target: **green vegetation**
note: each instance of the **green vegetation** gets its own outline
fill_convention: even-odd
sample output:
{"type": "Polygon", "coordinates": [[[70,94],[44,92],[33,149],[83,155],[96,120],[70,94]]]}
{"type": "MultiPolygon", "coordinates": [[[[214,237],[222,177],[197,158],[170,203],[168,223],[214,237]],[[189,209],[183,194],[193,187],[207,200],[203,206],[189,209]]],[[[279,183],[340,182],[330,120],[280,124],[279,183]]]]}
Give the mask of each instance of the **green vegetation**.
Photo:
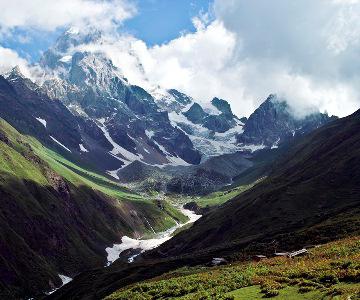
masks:
{"type": "MultiPolygon", "coordinates": [[[[225,190],[214,192],[204,196],[195,196],[197,197],[179,195],[179,196],[174,195],[166,196],[165,198],[172,203],[177,206],[179,205],[183,205],[190,202],[196,202],[199,207],[202,208],[217,206],[221,205],[253,187],[264,179],[260,179],[252,183],[225,190]]],[[[159,193],[154,191],[149,194],[155,197],[159,197],[159,193]]]]}
{"type": "MultiPolygon", "coordinates": [[[[32,137],[22,135],[1,118],[0,120],[0,134],[6,142],[0,140],[0,184],[8,185],[9,182],[15,178],[21,181],[25,180],[33,182],[43,187],[52,186],[46,174],[47,169],[53,171],[78,188],[83,187],[88,187],[95,191],[99,191],[113,198],[119,200],[119,204],[123,206],[127,203],[147,217],[148,221],[156,232],[160,232],[176,225],[176,222],[185,222],[189,219],[164,199],[160,203],[153,197],[146,197],[132,192],[126,188],[121,186],[117,183],[103,176],[88,170],[68,160],[54,151],[45,147],[38,141],[32,137]]],[[[142,229],[146,236],[152,236],[152,229],[145,225],[142,229]]]]}
{"type": "Polygon", "coordinates": [[[203,208],[209,206],[221,205],[222,204],[250,189],[256,184],[261,181],[257,181],[251,184],[243,185],[231,189],[230,190],[222,191],[215,192],[205,196],[193,198],[193,202],[194,200],[199,206],[203,208]]]}
{"type": "Polygon", "coordinates": [[[71,162],[63,157],[57,153],[47,148],[42,145],[35,139],[31,138],[31,145],[37,155],[49,164],[54,171],[74,184],[78,186],[82,185],[86,185],[91,187],[94,189],[101,191],[110,196],[130,199],[137,200],[144,200],[141,196],[133,193],[123,187],[101,175],[95,173],[91,171],[85,169],[71,162]]]}
{"type": "Polygon", "coordinates": [[[106,300],[139,299],[251,299],[261,299],[265,298],[297,300],[304,299],[360,299],[360,236],[341,240],[310,249],[307,256],[291,258],[278,257],[266,259],[259,262],[234,262],[227,266],[208,268],[210,267],[182,268],[154,279],[126,287],[105,298],[106,300]]]}

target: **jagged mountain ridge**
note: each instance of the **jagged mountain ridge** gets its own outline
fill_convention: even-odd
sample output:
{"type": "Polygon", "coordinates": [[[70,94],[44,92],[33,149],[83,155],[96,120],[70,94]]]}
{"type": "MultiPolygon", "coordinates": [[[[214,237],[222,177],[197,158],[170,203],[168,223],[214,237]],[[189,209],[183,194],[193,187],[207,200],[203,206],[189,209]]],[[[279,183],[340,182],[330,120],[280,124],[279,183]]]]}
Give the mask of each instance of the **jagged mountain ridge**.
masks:
{"type": "MultiPolygon", "coordinates": [[[[114,66],[111,60],[102,52],[88,52],[82,46],[93,43],[101,44],[104,40],[100,31],[84,33],[74,30],[69,30],[60,37],[53,47],[46,51],[39,64],[50,73],[57,75],[45,81],[42,86],[52,98],[59,98],[74,112],[96,121],[102,119],[102,128],[107,131],[116,144],[133,154],[124,161],[125,165],[134,160],[138,160],[153,165],[177,165],[196,164],[210,157],[235,152],[242,149],[255,150],[259,148],[275,146],[277,139],[271,144],[260,139],[246,139],[245,143],[238,137],[242,132],[246,119],[238,117],[234,115],[228,102],[215,97],[205,108],[201,103],[174,89],[170,90],[164,90],[158,87],[151,89],[145,90],[140,87],[131,85],[118,67],[114,66]]],[[[283,137],[283,133],[276,132],[276,136],[283,137]]],[[[319,127],[317,122],[313,127],[319,127]]],[[[283,129],[277,128],[278,132],[283,129]]]]}
{"type": "Polygon", "coordinates": [[[244,127],[244,132],[240,135],[237,136],[238,143],[247,144],[247,143],[264,145],[264,147],[277,147],[282,143],[290,140],[297,136],[300,136],[320,127],[330,121],[338,118],[335,116],[330,117],[325,113],[314,113],[300,119],[295,118],[291,112],[289,106],[283,99],[279,99],[276,95],[270,95],[254,112],[247,121],[244,127]]]}
{"type": "MultiPolygon", "coordinates": [[[[26,122],[32,123],[34,135],[46,143],[51,143],[76,161],[80,160],[117,179],[119,170],[137,160],[151,166],[186,166],[197,165],[212,157],[244,151],[251,152],[265,148],[273,148],[299,135],[312,130],[331,120],[328,116],[318,113],[304,120],[297,120],[291,115],[285,102],[281,105],[284,117],[280,121],[273,106],[266,103],[276,103],[268,99],[247,119],[238,117],[234,115],[228,102],[215,97],[208,106],[174,89],[164,90],[158,87],[152,90],[147,90],[129,83],[122,73],[103,52],[88,52],[79,46],[89,43],[102,43],[102,33],[98,31],[84,34],[71,29],[60,36],[54,46],[44,53],[40,61],[45,80],[36,84],[25,78],[16,70],[5,76],[11,85],[17,85],[18,101],[22,102],[20,94],[31,94],[33,99],[40,98],[44,100],[47,113],[27,121],[25,103],[22,104],[23,112],[17,120],[10,118],[11,111],[3,112],[2,116],[20,130],[27,127],[26,122]],[[59,99],[64,105],[58,119],[66,119],[67,129],[61,124],[54,123],[51,108],[51,102],[60,107],[59,99]],[[73,113],[66,112],[66,108],[73,113]]],[[[43,105],[38,102],[33,108],[36,115],[37,105],[43,105]]]]}

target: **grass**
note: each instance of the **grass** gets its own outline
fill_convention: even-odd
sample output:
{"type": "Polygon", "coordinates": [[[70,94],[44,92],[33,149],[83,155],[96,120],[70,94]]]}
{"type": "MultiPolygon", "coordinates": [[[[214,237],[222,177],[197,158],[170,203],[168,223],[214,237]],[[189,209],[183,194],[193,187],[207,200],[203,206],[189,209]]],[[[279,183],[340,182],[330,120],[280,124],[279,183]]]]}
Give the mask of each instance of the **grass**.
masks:
{"type": "Polygon", "coordinates": [[[144,200],[143,197],[130,191],[114,182],[101,175],[85,169],[71,162],[52,150],[45,147],[31,137],[31,145],[37,155],[49,164],[54,171],[74,184],[78,186],[83,185],[87,185],[108,195],[119,198],[125,198],[135,200],[144,200]]]}
{"type": "MultiPolygon", "coordinates": [[[[320,291],[316,290],[301,294],[299,294],[297,287],[287,286],[279,291],[279,295],[272,297],[272,299],[281,300],[296,300],[300,299],[307,300],[318,300],[322,298],[322,294],[320,291]]],[[[248,300],[250,299],[255,300],[263,300],[265,295],[261,293],[261,286],[251,286],[249,287],[243,288],[227,294],[228,297],[232,297],[237,300],[248,300]]]]}
{"type": "Polygon", "coordinates": [[[259,182],[257,180],[256,182],[246,185],[242,185],[232,189],[224,191],[218,191],[202,197],[196,197],[192,199],[202,208],[209,206],[217,206],[222,204],[237,196],[251,188],[256,184],[259,182]]]}
{"type": "Polygon", "coordinates": [[[135,284],[124,288],[108,296],[105,300],[138,299],[251,299],[261,299],[265,298],[297,300],[304,299],[360,299],[360,237],[356,236],[329,243],[309,250],[309,255],[292,259],[281,257],[270,258],[259,262],[233,262],[229,265],[218,267],[206,267],[182,268],[145,282],[135,284]]]}
{"type": "MultiPolygon", "coordinates": [[[[54,151],[42,145],[39,141],[32,137],[28,136],[23,136],[6,122],[0,118],[0,133],[8,139],[8,143],[0,142],[0,184],[6,185],[11,179],[16,178],[21,181],[25,180],[34,182],[42,187],[51,186],[45,174],[44,169],[49,168],[75,186],[80,187],[84,186],[89,187],[93,190],[101,192],[119,201],[119,204],[130,202],[132,206],[146,215],[149,222],[156,232],[160,232],[176,225],[176,222],[185,222],[189,219],[175,208],[167,201],[163,200],[160,205],[154,197],[140,195],[133,192],[106,177],[84,168],[68,160],[54,151]]],[[[145,227],[142,230],[145,236],[151,236],[153,229],[145,227]]]]}
{"type": "MultiPolygon", "coordinates": [[[[183,205],[190,202],[196,202],[200,208],[212,207],[221,205],[253,187],[255,185],[261,181],[262,179],[254,182],[250,184],[238,186],[234,188],[227,190],[214,192],[204,196],[195,196],[197,197],[186,196],[178,195],[180,196],[172,195],[166,195],[166,199],[172,203],[177,206],[179,205],[183,205]]],[[[155,197],[160,193],[154,192],[150,193],[155,197]]]]}

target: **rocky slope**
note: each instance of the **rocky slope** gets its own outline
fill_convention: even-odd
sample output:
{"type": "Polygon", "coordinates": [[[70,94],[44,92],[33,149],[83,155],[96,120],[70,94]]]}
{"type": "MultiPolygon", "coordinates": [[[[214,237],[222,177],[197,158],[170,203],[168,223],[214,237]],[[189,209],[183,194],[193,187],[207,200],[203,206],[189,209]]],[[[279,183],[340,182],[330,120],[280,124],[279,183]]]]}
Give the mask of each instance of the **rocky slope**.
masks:
{"type": "Polygon", "coordinates": [[[332,120],[336,119],[336,117],[330,117],[326,114],[318,113],[314,113],[301,118],[297,118],[294,116],[285,100],[280,99],[275,95],[270,95],[255,111],[249,118],[245,124],[243,133],[237,136],[238,142],[242,144],[248,144],[263,145],[263,147],[276,147],[291,140],[296,137],[303,135],[322,126],[332,120]]]}

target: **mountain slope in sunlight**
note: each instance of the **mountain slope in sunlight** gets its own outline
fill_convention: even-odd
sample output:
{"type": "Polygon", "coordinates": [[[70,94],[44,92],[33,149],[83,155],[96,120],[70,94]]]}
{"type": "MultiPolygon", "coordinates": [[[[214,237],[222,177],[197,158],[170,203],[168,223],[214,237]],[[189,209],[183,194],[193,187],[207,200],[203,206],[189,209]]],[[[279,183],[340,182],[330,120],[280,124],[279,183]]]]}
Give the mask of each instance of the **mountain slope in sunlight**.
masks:
{"type": "Polygon", "coordinates": [[[155,200],[147,200],[124,189],[101,176],[74,165],[56,153],[44,147],[33,138],[23,136],[0,118],[0,268],[0,298],[17,299],[23,296],[33,296],[53,289],[61,284],[59,273],[72,277],[80,272],[96,267],[103,267],[106,263],[106,247],[120,241],[123,235],[139,236],[152,232],[146,220],[155,230],[161,231],[174,225],[184,217],[165,204],[160,208],[155,200]]]}

